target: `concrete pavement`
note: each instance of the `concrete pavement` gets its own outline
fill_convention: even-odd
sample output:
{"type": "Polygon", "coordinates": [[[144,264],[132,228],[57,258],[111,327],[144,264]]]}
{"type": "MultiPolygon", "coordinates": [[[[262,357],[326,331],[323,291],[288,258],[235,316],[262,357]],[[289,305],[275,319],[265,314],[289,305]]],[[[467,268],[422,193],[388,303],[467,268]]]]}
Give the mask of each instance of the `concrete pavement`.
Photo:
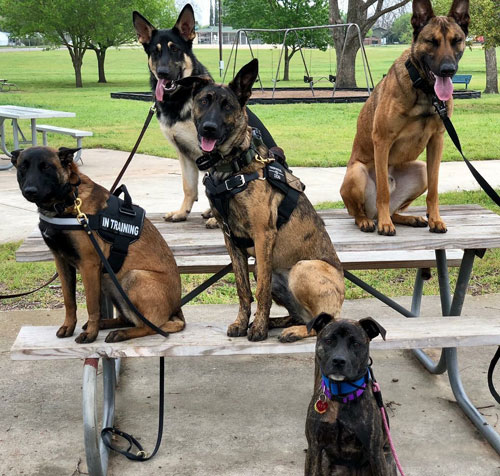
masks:
{"type": "MultiPolygon", "coordinates": [[[[133,160],[123,179],[135,202],[143,207],[150,213],[177,210],[181,203],[183,195],[180,165],[177,160],[138,154],[133,160]]],[[[0,171],[0,243],[24,239],[35,227],[38,222],[36,207],[25,200],[20,193],[17,182],[15,168],[7,171],[0,171]]],[[[293,167],[293,171],[307,185],[306,194],[313,203],[341,200],[339,191],[345,172],[345,167],[327,168],[293,167]]],[[[84,165],[80,169],[99,184],[109,188],[128,156],[128,152],[100,149],[88,149],[83,152],[84,165]]],[[[463,162],[448,162],[441,164],[439,187],[440,192],[460,190],[472,190],[480,188],[463,162]]],[[[500,187],[500,160],[472,162],[490,182],[493,187],[500,187]]],[[[193,211],[203,211],[209,207],[201,182],[202,174],[200,174],[199,201],[194,204],[193,211]]]]}
{"type": "MultiPolygon", "coordinates": [[[[305,417],[312,390],[314,361],[312,353],[288,355],[170,358],[166,362],[166,410],[164,439],[158,455],[148,463],[135,463],[115,454],[110,458],[109,476],[175,475],[180,476],[303,476],[306,442],[304,433],[305,417]]],[[[81,413],[82,360],[10,361],[9,350],[21,325],[56,325],[63,321],[63,310],[0,312],[0,449],[0,476],[74,476],[86,474],[81,413]]],[[[500,458],[482,438],[458,408],[445,375],[432,376],[422,369],[409,351],[373,351],[374,369],[388,407],[393,438],[406,476],[499,476],[500,458]]],[[[158,360],[149,358],[133,358],[124,360],[117,398],[117,426],[139,438],[149,452],[153,447],[157,430],[158,360]]],[[[500,405],[496,404],[488,391],[486,377],[488,364],[495,350],[492,346],[459,349],[460,366],[464,385],[474,403],[496,429],[500,430],[500,405]]],[[[206,307],[185,306],[187,324],[200,320],[228,324],[236,314],[237,306],[212,305],[207,316],[206,307]]],[[[343,317],[398,315],[378,301],[367,299],[345,302],[343,317]]],[[[500,313],[500,294],[466,298],[463,315],[500,313]]],[[[437,296],[424,296],[422,310],[423,315],[435,314],[440,302],[437,296]]],[[[410,298],[402,298],[397,300],[408,307],[410,298]]],[[[273,314],[282,315],[283,310],[275,309],[273,314]]],[[[79,319],[85,320],[84,310],[79,319]]]]}

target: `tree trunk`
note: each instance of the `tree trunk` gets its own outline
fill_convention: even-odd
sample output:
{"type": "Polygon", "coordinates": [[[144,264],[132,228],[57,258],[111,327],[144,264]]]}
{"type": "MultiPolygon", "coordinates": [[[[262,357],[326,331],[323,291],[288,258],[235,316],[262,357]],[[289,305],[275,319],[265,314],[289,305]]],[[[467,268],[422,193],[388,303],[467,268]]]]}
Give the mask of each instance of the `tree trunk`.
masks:
{"type": "Polygon", "coordinates": [[[357,53],[360,47],[357,37],[347,39],[347,43],[345,47],[344,55],[341,63],[342,50],[342,46],[341,42],[335,42],[337,65],[337,76],[336,85],[340,88],[353,88],[357,87],[355,72],[355,65],[357,53]]]}
{"type": "Polygon", "coordinates": [[[96,54],[97,58],[98,68],[98,83],[107,83],[105,75],[105,69],[104,67],[105,63],[105,59],[107,47],[102,47],[102,46],[99,48],[95,48],[94,50],[96,54]]]}
{"type": "Polygon", "coordinates": [[[483,93],[499,94],[498,85],[498,73],[497,66],[496,51],[494,47],[485,48],[486,75],[486,88],[483,93]]]}
{"type": "Polygon", "coordinates": [[[289,81],[289,69],[290,61],[289,50],[287,46],[285,46],[284,64],[284,68],[283,81],[289,81]]]}

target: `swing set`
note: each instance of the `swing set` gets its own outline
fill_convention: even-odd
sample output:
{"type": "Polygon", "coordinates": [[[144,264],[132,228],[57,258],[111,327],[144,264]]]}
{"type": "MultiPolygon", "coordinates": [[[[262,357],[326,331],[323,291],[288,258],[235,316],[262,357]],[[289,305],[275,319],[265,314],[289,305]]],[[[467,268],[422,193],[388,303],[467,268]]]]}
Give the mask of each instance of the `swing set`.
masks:
{"type": "MultiPolygon", "coordinates": [[[[361,35],[359,27],[356,23],[326,25],[281,29],[239,29],[234,40],[227,64],[228,68],[224,71],[223,82],[225,82],[227,72],[231,69],[231,60],[232,64],[233,79],[236,73],[238,50],[242,35],[244,35],[252,58],[258,58],[258,48],[254,48],[257,53],[255,56],[251,40],[252,34],[264,34],[271,35],[272,40],[277,36],[279,40],[283,37],[282,43],[272,41],[271,55],[271,70],[274,71],[274,45],[281,44],[281,49],[275,73],[271,80],[273,84],[272,89],[263,87],[260,74],[257,79],[263,96],[272,91],[270,99],[274,103],[277,90],[286,95],[286,91],[306,90],[302,88],[277,88],[281,66],[285,52],[286,42],[289,35],[295,35],[296,42],[304,68],[303,82],[308,84],[311,95],[310,100],[300,101],[304,102],[336,102],[335,95],[342,88],[337,88],[337,79],[342,73],[338,66],[335,75],[332,70],[332,47],[328,45],[329,59],[329,74],[315,78],[312,73],[312,48],[310,49],[309,62],[309,68],[304,53],[304,40],[298,35],[310,31],[324,29],[332,30],[337,29],[345,29],[344,44],[341,52],[340,61],[341,65],[344,56],[347,36],[353,31],[359,42],[366,84],[366,88],[353,88],[353,91],[366,91],[369,97],[374,86],[373,80],[361,35]],[[324,97],[317,97],[315,93],[315,84],[326,81],[330,83],[332,87],[331,96],[324,101],[324,97]]],[[[351,96],[352,101],[360,100],[360,96],[351,96]]],[[[338,99],[346,102],[346,96],[338,99]]],[[[286,99],[281,98],[279,102],[287,102],[286,99]]],[[[330,88],[319,88],[322,92],[330,88]]],[[[362,100],[366,100],[366,95],[362,95],[362,100]]],[[[289,102],[298,102],[293,99],[289,102]]]]}

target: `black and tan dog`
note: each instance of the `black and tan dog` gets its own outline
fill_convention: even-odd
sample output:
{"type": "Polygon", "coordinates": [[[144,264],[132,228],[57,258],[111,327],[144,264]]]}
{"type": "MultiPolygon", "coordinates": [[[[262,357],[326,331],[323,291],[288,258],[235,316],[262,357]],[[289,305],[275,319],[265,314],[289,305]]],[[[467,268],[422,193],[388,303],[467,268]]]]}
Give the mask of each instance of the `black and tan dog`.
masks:
{"type": "Polygon", "coordinates": [[[369,342],[379,334],[385,339],[385,330],[370,317],[359,321],[345,320],[332,321],[331,316],[324,314],[309,323],[308,327],[317,331],[318,335],[316,346],[314,394],[309,405],[306,423],[306,434],[308,445],[305,467],[305,476],[396,476],[396,466],[388,445],[380,410],[373,391],[369,366],[369,342]]]}
{"type": "Polygon", "coordinates": [[[224,231],[226,244],[233,265],[240,304],[237,320],[228,327],[228,336],[247,336],[251,342],[266,339],[269,327],[293,323],[302,324],[283,330],[280,340],[291,341],[309,336],[305,324],[324,311],[338,317],[344,297],[344,285],[342,268],[324,225],[302,190],[302,184],[283,166],[269,158],[268,150],[248,125],[245,106],[251,94],[251,89],[258,72],[258,61],[254,60],[243,67],[228,86],[216,85],[205,79],[187,78],[181,83],[191,84],[194,92],[193,118],[202,150],[208,151],[198,162],[212,165],[205,182],[214,215],[224,231]],[[249,329],[252,296],[247,261],[249,255],[256,257],[257,309],[253,323],[249,329]],[[273,300],[287,308],[290,317],[269,323],[269,312],[273,300]],[[219,196],[217,190],[231,193],[230,197],[219,196]],[[281,207],[283,203],[292,204],[287,211],[281,207]],[[290,199],[289,195],[295,195],[296,204],[290,199]],[[216,189],[210,189],[210,182],[216,189]],[[234,174],[235,169],[241,172],[234,174]]]}
{"type": "MultiPolygon", "coordinates": [[[[195,161],[202,153],[195,128],[191,117],[192,103],[192,91],[190,87],[180,85],[178,80],[192,75],[210,77],[206,68],[195,56],[192,49],[195,32],[195,17],[191,5],[186,4],[180,13],[177,21],[172,29],[157,29],[143,16],[137,12],[133,12],[133,23],[139,40],[147,54],[150,73],[150,83],[156,99],[157,115],[163,134],[177,150],[182,172],[184,198],[180,208],[176,211],[165,213],[164,220],[177,222],[186,220],[198,196],[198,171],[195,161]]],[[[264,141],[269,148],[277,145],[258,117],[249,112],[250,125],[260,128],[264,141]]],[[[210,217],[210,210],[202,214],[206,218],[210,217]]],[[[215,224],[212,220],[211,225],[215,224]]]]}
{"type": "Polygon", "coordinates": [[[464,50],[469,21],[469,0],[454,0],[448,16],[434,16],[430,0],[414,0],[412,22],[414,33],[411,49],[406,51],[395,62],[384,79],[379,83],[362,109],[357,122],[357,132],[341,191],[344,203],[360,229],[366,232],[375,231],[375,217],[379,234],[395,235],[394,223],[418,227],[429,226],[430,231],[440,233],[447,232],[446,226],[440,216],[438,201],[438,179],[445,128],[433,104],[436,98],[446,104],[449,117],[453,110],[453,87],[451,78],[456,72],[464,50]],[[424,217],[400,215],[414,200],[428,189],[427,210],[428,222],[424,217]],[[410,68],[421,79],[418,88],[414,87],[409,72],[410,68]],[[417,160],[425,148],[427,152],[427,164],[417,160]]]}
{"type": "MultiPolygon", "coordinates": [[[[110,332],[106,338],[106,342],[116,342],[138,337],[154,334],[153,330],[143,324],[126,305],[107,274],[103,274],[101,262],[85,231],[81,229],[62,230],[47,221],[57,222],[56,217],[75,217],[75,194],[81,201],[81,211],[87,215],[95,215],[106,208],[110,193],[80,172],[73,160],[73,155],[79,149],[32,147],[23,151],[19,150],[12,152],[12,161],[17,169],[17,177],[22,194],[27,200],[36,204],[41,215],[40,228],[44,240],[54,255],[56,266],[61,282],[66,312],[64,323],[57,332],[58,337],[69,337],[73,335],[76,324],[76,269],[80,272],[85,290],[88,315],[88,321],[84,331],[75,340],[79,343],[89,343],[95,341],[99,330],[134,325],[137,327],[110,332]],[[100,304],[101,293],[110,297],[119,312],[118,319],[101,319],[100,304]]],[[[173,256],[167,244],[152,223],[146,217],[140,237],[129,246],[127,255],[117,274],[119,282],[136,308],[154,324],[168,333],[181,331],[185,324],[180,306],[181,298],[181,287],[180,276],[173,256]]],[[[96,234],[96,239],[107,258],[110,252],[110,245],[96,234]]]]}

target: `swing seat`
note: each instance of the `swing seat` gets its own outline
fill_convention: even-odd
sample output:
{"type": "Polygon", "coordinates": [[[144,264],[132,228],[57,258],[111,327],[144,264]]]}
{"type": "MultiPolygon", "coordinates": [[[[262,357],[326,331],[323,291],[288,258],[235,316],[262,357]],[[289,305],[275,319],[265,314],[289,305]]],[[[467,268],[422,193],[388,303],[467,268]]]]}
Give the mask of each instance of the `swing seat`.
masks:
{"type": "Polygon", "coordinates": [[[313,85],[324,80],[328,81],[332,83],[335,83],[336,79],[335,75],[330,74],[328,77],[324,76],[323,77],[319,77],[315,82],[314,77],[310,76],[304,75],[304,83],[308,83],[311,85],[313,85]]]}

